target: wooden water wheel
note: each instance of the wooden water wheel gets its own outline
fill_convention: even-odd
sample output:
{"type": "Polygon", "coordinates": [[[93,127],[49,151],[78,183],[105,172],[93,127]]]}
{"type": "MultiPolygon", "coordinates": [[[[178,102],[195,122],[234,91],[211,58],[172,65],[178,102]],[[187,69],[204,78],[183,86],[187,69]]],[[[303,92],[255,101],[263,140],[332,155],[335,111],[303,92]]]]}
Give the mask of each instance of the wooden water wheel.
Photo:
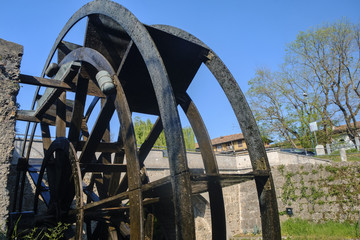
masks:
{"type": "MultiPolygon", "coordinates": [[[[143,24],[127,9],[111,1],[94,1],[85,5],[72,16],[59,35],[51,50],[41,77],[21,75],[21,82],[39,86],[34,99],[33,109],[18,111],[17,119],[34,123],[26,152],[24,147],[18,166],[17,186],[15,190],[13,214],[21,214],[25,174],[30,175],[36,186],[33,214],[37,224],[54,224],[58,221],[70,224],[70,237],[93,239],[195,239],[195,224],[191,195],[209,192],[213,239],[226,239],[226,221],[222,187],[255,179],[260,207],[264,239],[281,239],[275,191],[264,146],[251,111],[236,81],[219,57],[201,41],[188,33],[173,27],[161,25],[148,26],[143,24]],[[246,174],[220,174],[207,130],[198,111],[187,90],[201,64],[206,65],[220,84],[234,111],[246,140],[253,168],[253,172],[246,174]],[[144,162],[162,130],[165,134],[170,170],[170,176],[151,182],[147,176],[144,162]],[[183,109],[197,138],[204,164],[204,174],[194,174],[189,171],[181,125],[177,108],[178,104],[183,109]],[[132,112],[156,115],[158,119],[141,147],[137,147],[132,120],[132,112]],[[69,30],[82,18],[87,18],[86,34],[83,47],[63,40],[69,30]],[[32,142],[37,124],[41,127],[44,157],[39,166],[33,163],[30,155],[32,142]],[[118,118],[120,128],[117,141],[110,141],[111,119],[114,113],[118,118]],[[91,130],[88,121],[90,114],[99,114],[91,130]],[[45,212],[39,212],[38,199],[42,200],[48,208],[45,212]],[[56,126],[55,139],[51,138],[49,126],[56,126]],[[154,233],[154,222],[161,227],[160,233],[154,233]],[[92,111],[97,104],[101,106],[100,113],[92,111]],[[56,51],[58,56],[57,63],[51,63],[56,51]],[[84,183],[85,174],[90,175],[88,182],[84,183]],[[41,95],[39,89],[46,87],[41,95]],[[87,108],[86,101],[91,101],[87,108]]],[[[29,131],[28,127],[25,140],[29,131]]]]}

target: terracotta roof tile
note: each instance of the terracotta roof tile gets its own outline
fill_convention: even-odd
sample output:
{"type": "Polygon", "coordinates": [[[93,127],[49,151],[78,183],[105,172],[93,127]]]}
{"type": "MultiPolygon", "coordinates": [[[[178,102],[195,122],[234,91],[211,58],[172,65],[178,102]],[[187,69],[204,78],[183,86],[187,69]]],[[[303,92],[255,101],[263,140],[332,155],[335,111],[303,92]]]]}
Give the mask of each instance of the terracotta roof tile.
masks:
{"type": "MultiPolygon", "coordinates": [[[[233,134],[231,135],[223,136],[216,138],[212,139],[211,142],[213,146],[218,144],[225,143],[238,140],[244,139],[244,137],[242,133],[238,133],[240,134],[233,134]]],[[[197,149],[198,147],[199,149],[199,146],[197,142],[196,145],[195,143],[197,149]]]]}
{"type": "MultiPolygon", "coordinates": [[[[343,125],[341,125],[333,128],[334,133],[341,133],[346,131],[347,127],[347,125],[345,124],[343,125]]],[[[360,129],[360,121],[357,121],[356,123],[357,129],[360,129]]],[[[354,124],[352,123],[349,125],[352,127],[354,127],[354,124]]]]}
{"type": "Polygon", "coordinates": [[[219,144],[233,141],[237,140],[244,139],[244,137],[242,133],[238,133],[240,134],[235,134],[231,135],[223,136],[216,138],[215,138],[211,140],[212,144],[212,145],[216,145],[219,144]]]}

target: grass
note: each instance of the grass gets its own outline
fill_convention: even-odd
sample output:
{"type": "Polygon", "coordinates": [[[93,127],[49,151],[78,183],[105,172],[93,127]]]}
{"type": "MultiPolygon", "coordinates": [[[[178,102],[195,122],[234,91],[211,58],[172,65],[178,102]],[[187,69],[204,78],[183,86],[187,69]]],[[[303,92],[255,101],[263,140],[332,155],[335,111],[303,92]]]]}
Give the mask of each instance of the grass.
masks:
{"type": "MultiPolygon", "coordinates": [[[[347,150],[346,153],[347,157],[347,161],[360,161],[360,152],[356,151],[356,149],[350,149],[352,150],[347,150]]],[[[328,155],[316,156],[318,158],[326,159],[331,160],[335,162],[341,162],[341,160],[340,156],[339,151],[337,151],[332,153],[330,154],[332,155],[328,155]]]]}
{"type": "Polygon", "coordinates": [[[289,219],[282,223],[281,230],[282,228],[282,235],[287,237],[287,239],[323,239],[332,240],[353,239],[359,239],[359,229],[357,224],[352,224],[346,222],[342,223],[330,221],[323,223],[315,223],[310,221],[298,219],[289,219]]]}
{"type": "Polygon", "coordinates": [[[20,218],[19,219],[16,223],[14,229],[11,234],[12,235],[7,237],[7,233],[1,233],[0,231],[0,240],[10,239],[13,240],[23,239],[26,240],[43,240],[47,239],[52,240],[57,240],[64,239],[64,235],[65,231],[69,228],[70,224],[69,224],[58,222],[57,226],[56,226],[52,228],[42,228],[42,229],[35,227],[31,229],[27,229],[20,231],[18,231],[18,225],[20,218]]]}

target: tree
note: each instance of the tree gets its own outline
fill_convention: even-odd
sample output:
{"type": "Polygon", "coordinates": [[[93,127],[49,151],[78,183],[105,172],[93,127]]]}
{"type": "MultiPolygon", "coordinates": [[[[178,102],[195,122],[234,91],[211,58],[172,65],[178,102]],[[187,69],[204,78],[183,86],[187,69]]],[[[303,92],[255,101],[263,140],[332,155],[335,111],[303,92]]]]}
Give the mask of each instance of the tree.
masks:
{"type": "MultiPolygon", "coordinates": [[[[135,135],[137,144],[139,146],[144,143],[153,126],[149,118],[145,121],[144,121],[139,117],[135,117],[133,122],[134,126],[135,135]]],[[[186,127],[182,129],[183,131],[184,138],[185,144],[186,149],[195,149],[195,140],[194,133],[191,127],[186,127]]],[[[154,145],[160,147],[166,147],[166,144],[164,132],[162,131],[155,143],[154,145]]]]}
{"type": "Polygon", "coordinates": [[[327,121],[331,117],[336,115],[347,124],[347,134],[354,143],[354,137],[357,136],[356,130],[357,126],[356,119],[360,109],[360,94],[359,90],[360,78],[359,74],[360,60],[360,29],[358,25],[351,24],[344,19],[336,23],[318,28],[312,29],[306,32],[300,32],[295,41],[289,45],[287,50],[289,59],[291,59],[290,66],[294,68],[300,68],[305,72],[309,72],[313,78],[313,80],[318,87],[325,101],[323,107],[336,108],[334,112],[326,111],[334,114],[327,116],[327,121]]]}
{"type": "Polygon", "coordinates": [[[332,142],[332,129],[335,124],[341,121],[345,121],[349,137],[353,140],[356,135],[356,121],[360,108],[360,92],[359,88],[360,82],[360,27],[343,20],[336,23],[309,30],[305,32],[300,32],[294,42],[290,43],[286,49],[286,58],[279,72],[272,72],[267,69],[257,69],[254,78],[249,81],[250,88],[247,94],[250,100],[250,104],[260,125],[263,132],[280,135],[295,147],[299,144],[304,147],[310,147],[310,134],[309,123],[316,120],[322,129],[317,134],[321,143],[332,142]]]}
{"type": "Polygon", "coordinates": [[[255,116],[255,118],[262,129],[263,135],[273,136],[274,135],[280,135],[288,141],[295,147],[297,146],[293,140],[293,135],[297,135],[295,129],[294,120],[289,117],[287,107],[284,103],[284,95],[279,91],[278,84],[274,75],[267,69],[256,69],[255,77],[249,81],[250,88],[247,94],[250,104],[255,116]]]}

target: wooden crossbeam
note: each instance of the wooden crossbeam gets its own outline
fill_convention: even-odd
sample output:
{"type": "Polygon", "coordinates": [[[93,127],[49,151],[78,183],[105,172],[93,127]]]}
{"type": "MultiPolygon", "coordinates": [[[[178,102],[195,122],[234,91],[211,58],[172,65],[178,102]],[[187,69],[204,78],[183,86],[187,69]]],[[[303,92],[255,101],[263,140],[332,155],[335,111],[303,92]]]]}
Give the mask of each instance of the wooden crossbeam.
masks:
{"type": "MultiPolygon", "coordinates": [[[[45,113],[61,94],[64,90],[63,89],[59,89],[47,88],[45,91],[44,95],[38,100],[37,104],[37,108],[35,113],[35,117],[39,119],[41,119],[43,114],[45,113]]],[[[68,65],[61,68],[60,69],[56,75],[55,78],[56,79],[66,83],[67,84],[71,82],[78,72],[81,66],[81,64],[76,62],[73,62],[68,64],[68,65]]]]}
{"type": "Polygon", "coordinates": [[[75,91],[75,89],[73,85],[72,84],[68,84],[62,81],[54,79],[50,79],[38,77],[22,74],[19,75],[20,83],[21,83],[39,86],[45,87],[49,87],[58,89],[62,89],[70,91],[75,91]]]}
{"type": "Polygon", "coordinates": [[[106,173],[117,172],[126,172],[126,164],[109,164],[91,163],[82,163],[81,162],[80,167],[84,172],[102,172],[106,173]]]}
{"type": "MultiPolygon", "coordinates": [[[[61,89],[67,91],[75,92],[76,90],[76,86],[75,86],[78,80],[78,76],[75,76],[73,81],[68,83],[58,80],[39,77],[24,74],[20,74],[19,77],[20,83],[44,87],[48,87],[56,89],[61,89]]],[[[89,95],[101,97],[105,97],[105,96],[101,91],[95,82],[91,80],[88,80],[88,85],[89,83],[87,94],[89,95]]]]}

